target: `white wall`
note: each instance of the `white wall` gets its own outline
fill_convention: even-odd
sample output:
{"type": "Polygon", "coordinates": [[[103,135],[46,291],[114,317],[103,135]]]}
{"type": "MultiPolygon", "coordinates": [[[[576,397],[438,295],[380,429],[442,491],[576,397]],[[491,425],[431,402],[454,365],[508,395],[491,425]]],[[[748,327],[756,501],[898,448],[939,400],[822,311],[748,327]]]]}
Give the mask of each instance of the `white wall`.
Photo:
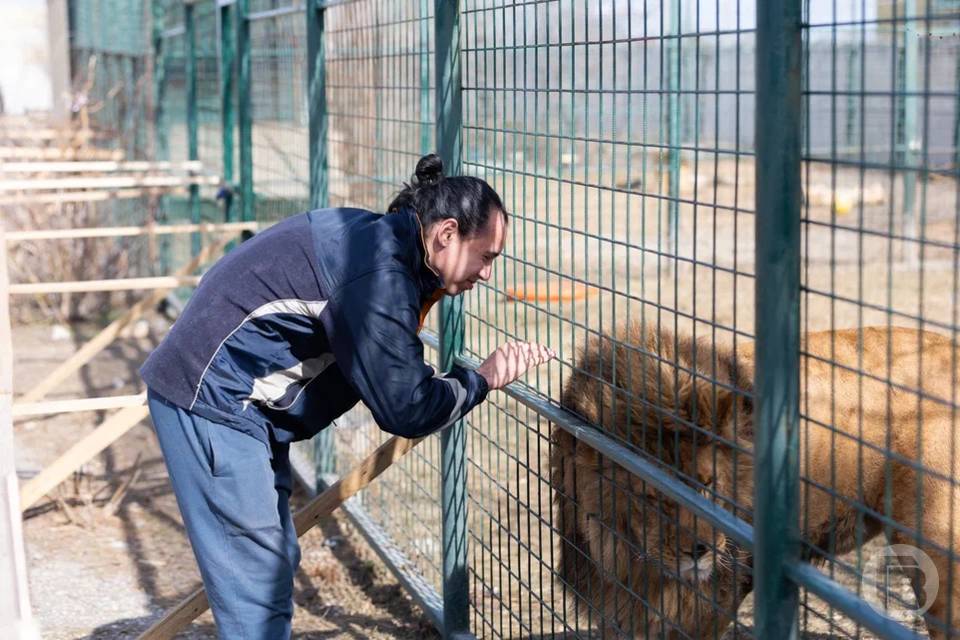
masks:
{"type": "Polygon", "coordinates": [[[45,0],[0,0],[0,84],[6,113],[18,114],[30,110],[47,110],[52,108],[53,100],[48,59],[47,30],[47,9],[45,0]]]}

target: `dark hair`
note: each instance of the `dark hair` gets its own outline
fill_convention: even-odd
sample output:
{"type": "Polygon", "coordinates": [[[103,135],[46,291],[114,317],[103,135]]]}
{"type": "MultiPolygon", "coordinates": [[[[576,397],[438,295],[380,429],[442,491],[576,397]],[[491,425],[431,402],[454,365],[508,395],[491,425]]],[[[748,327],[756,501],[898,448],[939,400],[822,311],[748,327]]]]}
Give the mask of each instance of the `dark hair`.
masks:
{"type": "Polygon", "coordinates": [[[493,210],[499,210],[506,220],[507,214],[500,197],[484,180],[469,176],[458,176],[444,177],[442,159],[434,153],[420,157],[410,183],[404,183],[404,187],[388,207],[388,212],[398,211],[403,208],[413,208],[425,229],[434,223],[447,218],[457,219],[460,236],[467,237],[485,226],[493,210]]]}

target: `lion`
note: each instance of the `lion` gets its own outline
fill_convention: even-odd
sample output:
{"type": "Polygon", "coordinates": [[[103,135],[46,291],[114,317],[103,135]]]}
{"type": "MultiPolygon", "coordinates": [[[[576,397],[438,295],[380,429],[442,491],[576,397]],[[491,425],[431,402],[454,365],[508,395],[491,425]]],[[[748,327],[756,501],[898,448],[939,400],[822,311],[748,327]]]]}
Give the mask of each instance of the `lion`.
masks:
{"type": "MultiPolygon", "coordinates": [[[[919,604],[930,606],[925,615],[932,638],[960,630],[960,490],[955,480],[960,412],[957,408],[960,351],[953,341],[938,334],[903,328],[878,327],[811,333],[801,338],[799,463],[802,477],[800,511],[805,560],[816,561],[847,552],[885,532],[890,543],[919,547],[933,560],[940,582],[932,602],[925,601],[923,573],[916,569],[910,576],[919,604]]],[[[719,637],[736,617],[740,603],[752,589],[751,554],[719,531],[554,424],[551,436],[550,468],[557,527],[560,535],[559,575],[577,617],[602,622],[608,637],[719,637]]],[[[580,349],[576,370],[566,381],[560,404],[676,475],[709,500],[752,523],[753,475],[753,344],[741,343],[733,349],[665,331],[627,324],[611,336],[592,337],[580,349]]]]}

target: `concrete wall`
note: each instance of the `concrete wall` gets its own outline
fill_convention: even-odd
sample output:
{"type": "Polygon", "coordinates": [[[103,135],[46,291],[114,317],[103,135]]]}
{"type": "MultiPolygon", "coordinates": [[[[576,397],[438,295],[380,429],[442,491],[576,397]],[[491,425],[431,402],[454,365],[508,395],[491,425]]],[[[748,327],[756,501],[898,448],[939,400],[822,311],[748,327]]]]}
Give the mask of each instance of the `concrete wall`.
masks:
{"type": "Polygon", "coordinates": [[[48,49],[47,0],[2,0],[0,8],[0,87],[5,113],[18,114],[33,110],[50,110],[53,106],[53,94],[48,49]]]}

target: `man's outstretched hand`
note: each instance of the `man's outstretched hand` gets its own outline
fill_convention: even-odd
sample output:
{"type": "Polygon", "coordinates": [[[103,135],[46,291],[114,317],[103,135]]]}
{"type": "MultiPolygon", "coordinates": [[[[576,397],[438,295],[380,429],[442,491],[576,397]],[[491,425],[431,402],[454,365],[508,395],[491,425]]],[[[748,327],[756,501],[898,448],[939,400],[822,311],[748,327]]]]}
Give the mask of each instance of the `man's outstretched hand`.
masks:
{"type": "Polygon", "coordinates": [[[490,390],[499,389],[504,387],[517,379],[530,369],[545,363],[555,357],[555,352],[545,346],[536,343],[524,342],[509,342],[502,345],[489,355],[487,359],[477,368],[477,372],[485,378],[490,390]]]}

